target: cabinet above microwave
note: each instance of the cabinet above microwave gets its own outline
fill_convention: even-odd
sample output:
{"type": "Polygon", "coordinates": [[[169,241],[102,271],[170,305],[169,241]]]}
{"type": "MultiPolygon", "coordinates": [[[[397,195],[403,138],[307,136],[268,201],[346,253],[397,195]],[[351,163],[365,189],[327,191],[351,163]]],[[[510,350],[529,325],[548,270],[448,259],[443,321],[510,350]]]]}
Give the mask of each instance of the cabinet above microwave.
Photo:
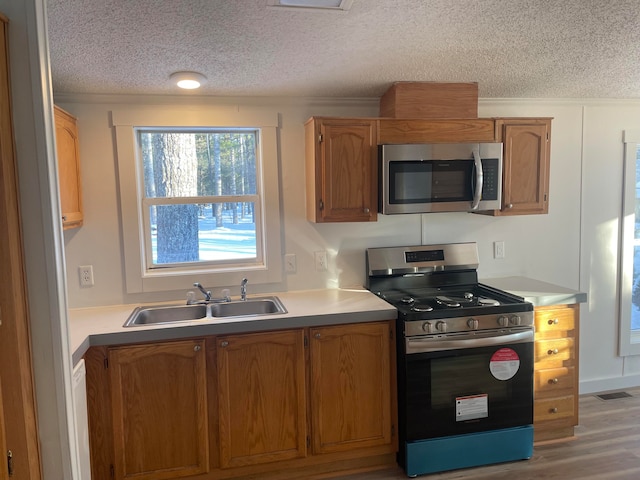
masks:
{"type": "Polygon", "coordinates": [[[494,118],[429,120],[407,119],[313,117],[305,123],[307,220],[315,223],[376,221],[378,200],[378,144],[389,144],[479,142],[500,142],[504,144],[503,159],[502,203],[501,209],[479,212],[491,215],[548,214],[551,118],[494,118]]]}

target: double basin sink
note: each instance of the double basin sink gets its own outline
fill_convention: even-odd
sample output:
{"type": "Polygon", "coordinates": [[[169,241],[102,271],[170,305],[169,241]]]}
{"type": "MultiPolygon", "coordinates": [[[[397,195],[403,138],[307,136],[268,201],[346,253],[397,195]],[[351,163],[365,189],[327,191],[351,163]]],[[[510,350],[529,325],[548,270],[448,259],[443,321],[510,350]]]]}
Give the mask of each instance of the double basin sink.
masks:
{"type": "Polygon", "coordinates": [[[125,323],[123,327],[141,326],[207,319],[235,318],[252,317],[287,313],[286,309],[278,297],[270,296],[266,297],[256,297],[245,300],[232,301],[216,303],[207,303],[172,305],[144,306],[136,307],[125,323]]]}

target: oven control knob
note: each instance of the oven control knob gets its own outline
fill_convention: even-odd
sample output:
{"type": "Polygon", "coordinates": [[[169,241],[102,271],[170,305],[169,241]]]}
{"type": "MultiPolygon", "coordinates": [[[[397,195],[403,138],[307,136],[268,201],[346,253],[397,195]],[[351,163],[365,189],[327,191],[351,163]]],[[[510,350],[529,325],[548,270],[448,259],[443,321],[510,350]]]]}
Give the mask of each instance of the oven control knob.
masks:
{"type": "Polygon", "coordinates": [[[427,333],[433,333],[433,324],[430,322],[424,322],[422,326],[423,331],[427,333]]]}
{"type": "Polygon", "coordinates": [[[436,328],[438,331],[443,333],[447,331],[447,326],[446,322],[442,321],[438,321],[436,324],[436,328]]]}
{"type": "Polygon", "coordinates": [[[468,327],[473,330],[477,330],[479,326],[479,322],[477,319],[473,318],[469,318],[467,322],[468,327]]]}
{"type": "Polygon", "coordinates": [[[513,315],[510,319],[510,323],[515,326],[517,326],[521,325],[521,317],[517,315],[513,315]]]}
{"type": "Polygon", "coordinates": [[[506,316],[500,316],[497,321],[500,326],[503,327],[507,327],[509,324],[509,318],[506,316]]]}

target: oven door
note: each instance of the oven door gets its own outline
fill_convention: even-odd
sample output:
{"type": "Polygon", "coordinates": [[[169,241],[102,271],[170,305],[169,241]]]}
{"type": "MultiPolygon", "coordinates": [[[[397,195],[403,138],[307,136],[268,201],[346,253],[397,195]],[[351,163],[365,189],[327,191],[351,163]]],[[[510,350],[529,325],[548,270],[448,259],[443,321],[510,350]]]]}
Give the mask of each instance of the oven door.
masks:
{"type": "MultiPolygon", "coordinates": [[[[502,330],[494,336],[489,335],[484,338],[461,339],[459,334],[441,335],[434,341],[429,342],[428,351],[404,355],[403,370],[400,376],[403,391],[400,396],[401,417],[405,441],[419,440],[529,425],[533,423],[533,329],[523,330],[516,334],[502,330]],[[447,343],[453,343],[453,348],[448,348],[447,343]]],[[[419,350],[414,343],[411,351],[419,350]]]]}

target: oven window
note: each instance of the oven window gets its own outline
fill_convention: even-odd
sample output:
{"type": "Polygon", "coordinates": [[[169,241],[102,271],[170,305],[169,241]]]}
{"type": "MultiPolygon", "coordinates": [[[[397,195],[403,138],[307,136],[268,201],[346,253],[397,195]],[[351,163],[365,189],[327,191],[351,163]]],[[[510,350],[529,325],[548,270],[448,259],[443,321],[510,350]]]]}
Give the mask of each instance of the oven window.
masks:
{"type": "Polygon", "coordinates": [[[482,355],[470,355],[460,357],[435,359],[431,361],[431,405],[437,409],[445,409],[450,406],[452,399],[468,397],[480,395],[486,395],[494,401],[504,402],[509,400],[512,383],[496,380],[488,368],[478,368],[479,365],[486,363],[486,358],[482,355]],[[470,377],[469,372],[475,373],[470,377]]]}
{"type": "Polygon", "coordinates": [[[533,343],[526,343],[406,355],[402,366],[400,401],[400,415],[405,427],[407,440],[416,440],[520,426],[532,424],[533,418],[533,343]],[[492,360],[496,358],[496,353],[507,347],[518,360],[518,366],[505,375],[492,372],[492,360]]]}

